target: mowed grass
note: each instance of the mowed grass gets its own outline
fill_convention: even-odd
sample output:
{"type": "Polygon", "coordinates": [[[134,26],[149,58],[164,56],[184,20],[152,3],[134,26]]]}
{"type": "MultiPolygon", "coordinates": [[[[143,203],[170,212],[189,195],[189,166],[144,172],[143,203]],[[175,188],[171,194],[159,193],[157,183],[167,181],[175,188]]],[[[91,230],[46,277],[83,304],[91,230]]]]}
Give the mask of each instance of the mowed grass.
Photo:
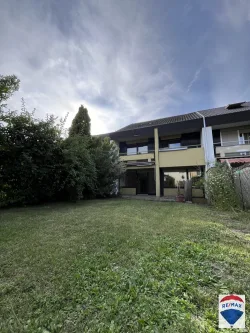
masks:
{"type": "MultiPolygon", "coordinates": [[[[195,205],[118,199],[85,201],[77,204],[58,204],[0,211],[1,271],[1,305],[0,332],[128,332],[218,332],[218,295],[229,293],[245,294],[248,303],[250,298],[250,239],[248,233],[250,223],[249,219],[250,215],[246,213],[239,216],[217,212],[208,207],[195,205]]],[[[247,302],[247,325],[249,326],[250,307],[247,302]]]]}

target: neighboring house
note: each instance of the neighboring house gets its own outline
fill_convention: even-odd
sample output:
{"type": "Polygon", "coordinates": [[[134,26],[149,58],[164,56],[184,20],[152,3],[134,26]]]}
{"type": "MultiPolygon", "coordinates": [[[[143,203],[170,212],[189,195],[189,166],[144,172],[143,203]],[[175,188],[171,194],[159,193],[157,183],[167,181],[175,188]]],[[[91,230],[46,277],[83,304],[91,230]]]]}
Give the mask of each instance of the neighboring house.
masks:
{"type": "Polygon", "coordinates": [[[106,134],[119,145],[121,160],[125,161],[127,169],[126,173],[120,183],[120,192],[125,195],[147,194],[174,197],[177,193],[177,187],[181,193],[185,180],[193,178],[195,182],[215,163],[216,159],[226,159],[231,163],[241,164],[250,157],[250,102],[229,104],[228,106],[159,119],[129,125],[115,132],[106,134]]]}

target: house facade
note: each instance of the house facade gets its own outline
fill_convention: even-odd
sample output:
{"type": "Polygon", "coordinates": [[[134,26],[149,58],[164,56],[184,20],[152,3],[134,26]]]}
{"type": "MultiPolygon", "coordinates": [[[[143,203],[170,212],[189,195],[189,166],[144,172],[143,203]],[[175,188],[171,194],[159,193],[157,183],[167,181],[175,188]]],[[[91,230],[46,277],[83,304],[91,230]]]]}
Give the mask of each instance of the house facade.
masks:
{"type": "Polygon", "coordinates": [[[165,118],[129,125],[115,132],[108,134],[110,138],[116,142],[119,147],[120,157],[126,164],[126,173],[120,181],[120,192],[124,195],[151,195],[169,197],[174,197],[179,193],[184,193],[184,184],[186,180],[192,179],[194,185],[192,191],[194,202],[199,202],[204,197],[204,193],[199,187],[199,181],[208,169],[214,165],[217,160],[221,161],[225,160],[229,163],[237,165],[248,161],[250,157],[250,102],[244,102],[213,109],[199,111],[172,117],[165,118]]]}

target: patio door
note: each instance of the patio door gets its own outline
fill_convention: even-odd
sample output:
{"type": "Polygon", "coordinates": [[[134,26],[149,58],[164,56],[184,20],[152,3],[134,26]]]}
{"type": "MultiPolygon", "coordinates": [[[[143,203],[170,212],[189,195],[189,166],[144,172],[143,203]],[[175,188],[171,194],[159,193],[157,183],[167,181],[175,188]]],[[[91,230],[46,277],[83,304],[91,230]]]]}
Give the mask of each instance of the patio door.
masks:
{"type": "Polygon", "coordinates": [[[147,171],[145,171],[141,170],[137,172],[137,194],[148,194],[148,175],[147,171]]]}

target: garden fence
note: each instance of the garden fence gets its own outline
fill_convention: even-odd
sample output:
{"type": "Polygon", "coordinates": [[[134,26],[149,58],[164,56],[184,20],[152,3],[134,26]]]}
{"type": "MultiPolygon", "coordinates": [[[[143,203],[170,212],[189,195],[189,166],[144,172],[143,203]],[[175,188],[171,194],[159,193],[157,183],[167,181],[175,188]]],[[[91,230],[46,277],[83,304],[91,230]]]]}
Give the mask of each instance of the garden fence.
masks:
{"type": "Polygon", "coordinates": [[[249,209],[250,207],[250,165],[236,169],[234,175],[235,173],[235,182],[236,190],[240,198],[243,209],[249,209]]]}

